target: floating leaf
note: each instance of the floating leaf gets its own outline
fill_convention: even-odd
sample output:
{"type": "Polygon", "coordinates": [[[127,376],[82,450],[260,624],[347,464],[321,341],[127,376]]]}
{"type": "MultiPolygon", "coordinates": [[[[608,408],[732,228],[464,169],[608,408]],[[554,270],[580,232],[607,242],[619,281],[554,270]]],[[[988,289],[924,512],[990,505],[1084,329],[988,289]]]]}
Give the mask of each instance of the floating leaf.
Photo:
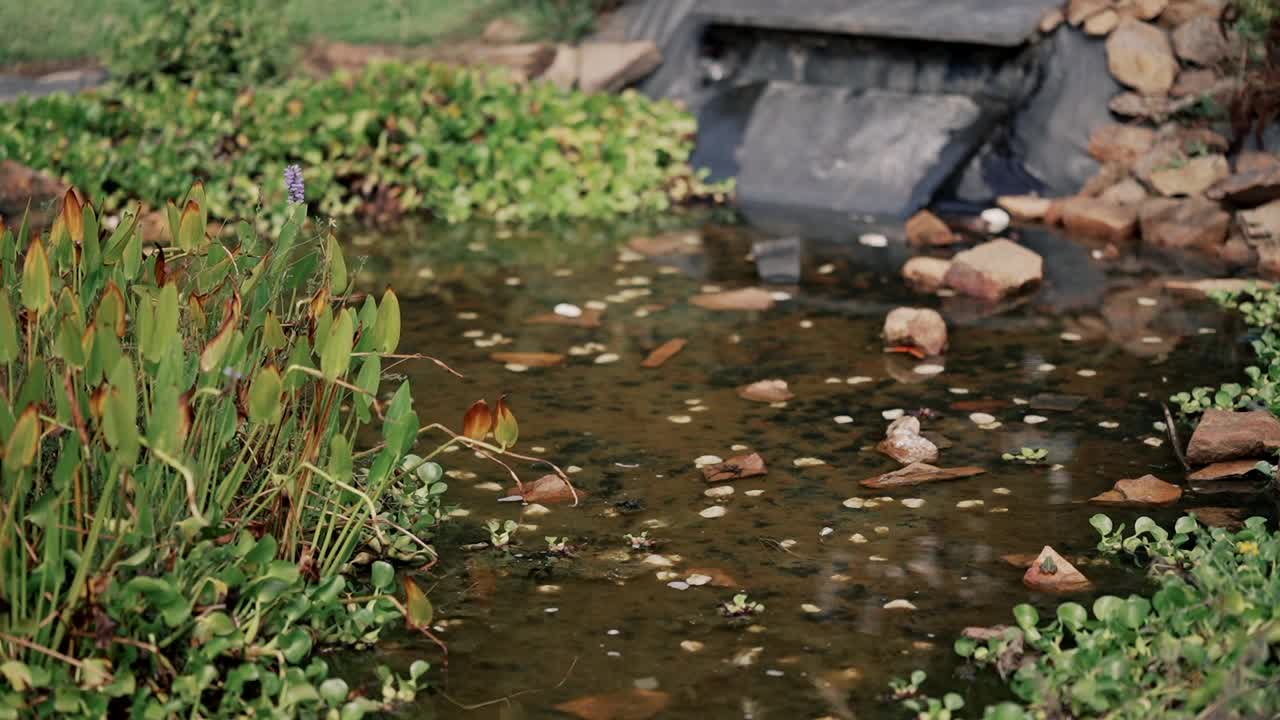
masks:
{"type": "Polygon", "coordinates": [[[493,426],[494,418],[485,400],[481,399],[475,402],[465,414],[463,422],[463,436],[473,440],[483,440],[493,426]]]}
{"type": "Polygon", "coordinates": [[[4,464],[6,468],[25,468],[31,465],[34,461],[40,442],[41,429],[37,406],[33,404],[27,407],[18,418],[13,430],[4,446],[4,464]]]}
{"type": "Polygon", "coordinates": [[[428,627],[433,619],[434,612],[433,607],[426,594],[407,576],[404,580],[406,595],[406,620],[412,627],[423,628],[428,627]]]}
{"type": "Polygon", "coordinates": [[[504,451],[514,446],[518,439],[518,424],[514,415],[505,402],[505,394],[498,399],[494,413],[494,433],[499,445],[504,451]]]}
{"type": "Polygon", "coordinates": [[[21,286],[23,304],[27,309],[43,313],[52,303],[51,283],[52,279],[48,257],[38,234],[32,240],[24,259],[21,286]]]}
{"type": "Polygon", "coordinates": [[[397,296],[389,286],[385,292],[379,305],[375,327],[375,349],[379,352],[386,354],[395,353],[400,339],[401,325],[400,309],[397,296]]]}

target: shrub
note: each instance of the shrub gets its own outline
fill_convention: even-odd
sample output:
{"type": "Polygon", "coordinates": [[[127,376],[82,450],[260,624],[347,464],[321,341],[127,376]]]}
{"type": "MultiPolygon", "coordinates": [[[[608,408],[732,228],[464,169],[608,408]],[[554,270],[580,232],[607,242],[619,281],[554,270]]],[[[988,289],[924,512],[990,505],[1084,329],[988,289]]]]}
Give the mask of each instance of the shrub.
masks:
{"type": "MultiPolygon", "coordinates": [[[[68,191],[48,236],[0,227],[0,436],[3,440],[3,513],[0,517],[0,668],[9,688],[0,694],[0,718],[27,715],[100,717],[127,712],[137,717],[359,714],[412,696],[425,663],[400,680],[386,674],[382,697],[350,692],[311,651],[318,643],[368,644],[401,613],[391,564],[376,560],[368,577],[350,575],[356,551],[369,558],[396,556],[423,564],[434,556],[422,537],[440,516],[439,467],[406,456],[420,431],[407,381],[399,384],[388,403],[380,400],[382,358],[396,352],[401,324],[394,292],[352,303],[345,261],[334,238],[304,235],[305,205],[290,205],[280,234],[267,243],[244,223],[231,243],[211,240],[205,189],[198,184],[168,212],[174,245],[146,251],[132,210],[109,232],[102,214],[76,190],[68,191]],[[359,452],[356,440],[380,424],[381,443],[359,452]]],[[[408,578],[408,619],[417,626],[429,623],[430,605],[408,578]]]]}
{"type": "Polygon", "coordinates": [[[661,212],[678,203],[727,191],[727,187],[707,187],[688,165],[696,127],[693,119],[671,103],[651,101],[632,92],[619,95],[564,93],[547,84],[519,85],[491,75],[439,66],[388,65],[376,66],[360,76],[339,75],[320,81],[299,79],[282,86],[239,94],[220,87],[192,91],[162,79],[150,93],[118,89],[85,95],[52,97],[0,105],[0,157],[51,171],[100,197],[104,210],[116,210],[134,198],[155,206],[182,191],[193,174],[203,178],[208,188],[208,212],[215,217],[232,218],[237,207],[276,206],[285,196],[278,168],[298,161],[308,166],[308,180],[323,190],[307,198],[325,216],[345,216],[360,212],[374,216],[424,211],[453,224],[478,216],[517,223],[661,212]]]}
{"type": "Polygon", "coordinates": [[[264,0],[219,0],[215,3],[196,0],[147,0],[138,15],[146,18],[137,32],[120,32],[115,46],[109,51],[107,62],[114,77],[125,84],[145,89],[154,86],[159,78],[171,79],[182,85],[242,87],[277,80],[289,72],[291,57],[291,32],[279,11],[272,11],[264,0]]]}

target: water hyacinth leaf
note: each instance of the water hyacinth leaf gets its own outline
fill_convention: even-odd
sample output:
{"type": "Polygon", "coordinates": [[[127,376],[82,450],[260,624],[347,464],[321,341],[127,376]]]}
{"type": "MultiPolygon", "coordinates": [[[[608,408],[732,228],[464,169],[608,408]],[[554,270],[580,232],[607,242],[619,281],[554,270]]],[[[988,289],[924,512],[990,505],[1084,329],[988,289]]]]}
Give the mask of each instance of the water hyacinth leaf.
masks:
{"type": "Polygon", "coordinates": [[[0,665],[0,672],[6,679],[14,691],[22,693],[34,686],[32,675],[29,666],[17,660],[9,660],[0,665]]]}
{"type": "Polygon", "coordinates": [[[51,284],[52,280],[48,256],[38,234],[33,238],[24,258],[21,287],[21,294],[24,307],[37,312],[44,312],[52,302],[51,284]]]}
{"type": "Polygon", "coordinates": [[[179,218],[177,240],[177,245],[180,249],[190,253],[203,254],[205,243],[205,215],[201,206],[196,200],[190,199],[183,209],[179,218]]]}
{"type": "Polygon", "coordinates": [[[462,435],[473,440],[483,440],[493,426],[494,419],[487,403],[483,398],[475,402],[464,415],[462,435]]]}
{"type": "Polygon", "coordinates": [[[401,326],[401,317],[397,296],[389,286],[385,291],[379,304],[376,324],[374,333],[376,350],[384,354],[394,353],[399,345],[401,326]]]}
{"type": "Polygon", "coordinates": [[[334,235],[328,235],[327,252],[330,262],[331,292],[336,295],[341,295],[348,287],[348,275],[347,268],[341,248],[334,235]]]}
{"type": "Polygon", "coordinates": [[[406,597],[406,621],[412,626],[418,628],[427,628],[434,618],[434,608],[426,595],[411,578],[405,577],[404,582],[406,597]]]}
{"type": "Polygon", "coordinates": [[[17,330],[16,319],[6,290],[0,289],[0,364],[8,364],[21,355],[21,348],[17,330]]]}
{"type": "Polygon", "coordinates": [[[371,579],[375,588],[384,591],[391,589],[394,585],[395,573],[393,568],[389,563],[379,560],[373,563],[371,567],[371,579]]]}
{"type": "Polygon", "coordinates": [[[274,366],[269,365],[260,369],[251,382],[249,390],[248,412],[250,421],[256,424],[264,424],[269,425],[278,422],[283,409],[282,401],[283,381],[279,372],[274,366]]]}
{"type": "Polygon", "coordinates": [[[20,469],[28,467],[34,462],[40,444],[41,428],[37,405],[31,404],[18,417],[12,432],[6,441],[4,447],[4,467],[12,469],[20,469]]]}
{"type": "Polygon", "coordinates": [[[505,402],[506,394],[498,399],[494,414],[494,435],[499,445],[504,451],[514,446],[518,439],[518,424],[512,412],[505,402]]]}
{"type": "Polygon", "coordinates": [[[329,678],[321,683],[319,687],[319,693],[321,698],[330,706],[334,706],[346,700],[350,692],[348,684],[340,678],[329,678]]]}
{"type": "Polygon", "coordinates": [[[1013,613],[1018,625],[1024,629],[1035,627],[1039,620],[1039,615],[1033,606],[1024,603],[1015,606],[1013,613]]]}
{"type": "Polygon", "coordinates": [[[1087,610],[1082,606],[1076,603],[1068,602],[1060,605],[1057,610],[1057,616],[1059,620],[1065,626],[1074,629],[1082,627],[1088,618],[1087,610]]]}
{"type": "Polygon", "coordinates": [[[346,374],[350,364],[354,340],[354,319],[352,313],[349,309],[343,309],[332,324],[326,337],[321,352],[321,371],[326,379],[332,381],[346,374]]]}

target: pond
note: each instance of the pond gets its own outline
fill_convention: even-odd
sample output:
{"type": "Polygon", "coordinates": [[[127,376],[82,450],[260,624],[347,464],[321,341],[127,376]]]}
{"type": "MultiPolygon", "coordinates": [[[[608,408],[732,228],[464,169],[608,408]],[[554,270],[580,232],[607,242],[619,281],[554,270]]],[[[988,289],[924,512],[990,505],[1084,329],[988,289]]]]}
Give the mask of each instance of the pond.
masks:
{"type": "MultiPolygon", "coordinates": [[[[512,237],[483,226],[352,233],[349,255],[365,255],[360,277],[368,290],[392,283],[402,295],[404,352],[431,353],[467,375],[459,381],[426,362],[399,366],[413,379],[420,416],[457,426],[470,403],[506,392],[520,422],[520,448],[567,468],[584,501],[539,515],[501,498],[512,483],[501,468],[462,451],[442,456],[457,512],[437,541],[444,556],[432,579],[439,635],[450,648],[447,670],[429,640],[405,634],[379,647],[379,661],[399,665],[421,655],[434,659],[437,691],[405,716],[447,718],[563,718],[555,706],[580,697],[641,688],[625,718],[644,718],[642,697],[666,705],[662,718],[900,717],[884,700],[889,679],[921,667],[977,704],[1001,699],[998,687],[957,677],[952,642],[964,626],[1010,622],[1012,605],[1025,601],[1050,609],[1061,599],[1025,589],[1015,554],[1035,554],[1047,543],[1079,564],[1101,592],[1126,593],[1143,587],[1139,574],[1095,560],[1090,499],[1120,479],[1152,473],[1178,483],[1184,474],[1159,421],[1161,400],[1180,389],[1237,378],[1248,357],[1240,326],[1210,303],[1164,292],[1165,275],[1205,272],[1180,259],[1101,251],[1043,231],[1024,230],[1021,240],[1045,256],[1048,277],[1039,293],[1001,308],[911,293],[895,272],[910,252],[898,242],[871,248],[850,237],[800,242],[801,281],[769,288],[778,303],[768,311],[708,311],[688,303],[698,292],[762,285],[749,254],[760,231],[716,218],[680,215],[657,227],[615,224],[512,237]],[[899,467],[874,449],[893,415],[919,412],[925,430],[943,437],[940,467],[980,466],[985,475],[885,492],[863,488],[858,481],[899,467]],[[950,324],[951,343],[940,374],[917,373],[922,361],[885,350],[880,334],[885,313],[904,303],[940,307],[950,324]],[[710,487],[695,464],[702,455],[726,458],[754,451],[764,456],[768,473],[710,487]],[[528,323],[562,303],[605,308],[597,329],[528,323]],[[795,397],[781,406],[743,400],[737,387],[770,377],[786,380],[795,397]],[[555,352],[569,356],[562,367],[524,369],[488,359],[491,352],[555,352]],[[463,547],[486,541],[487,518],[520,521],[509,554],[463,547]],[[718,609],[740,591],[766,608],[745,623],[730,624],[718,609]],[[678,255],[648,258],[627,248],[628,239],[678,237],[678,255]],[[689,340],[683,351],[655,370],[639,366],[649,352],[672,337],[689,340]],[[1024,447],[1048,449],[1043,465],[1001,460],[1024,447]],[[569,539],[571,558],[548,555],[546,535],[569,539]],[[624,536],[646,533],[656,547],[634,550],[624,536]],[[969,416],[979,410],[1001,423],[981,428],[969,416]],[[710,578],[706,585],[685,584],[691,574],[710,578]]],[[[1247,494],[1185,495],[1177,509],[1154,513],[1165,522],[1194,505],[1239,506],[1247,494]]],[[[1113,519],[1131,522],[1141,511],[1111,509],[1113,519]]],[[[518,468],[528,482],[548,471],[526,465],[518,468]]]]}

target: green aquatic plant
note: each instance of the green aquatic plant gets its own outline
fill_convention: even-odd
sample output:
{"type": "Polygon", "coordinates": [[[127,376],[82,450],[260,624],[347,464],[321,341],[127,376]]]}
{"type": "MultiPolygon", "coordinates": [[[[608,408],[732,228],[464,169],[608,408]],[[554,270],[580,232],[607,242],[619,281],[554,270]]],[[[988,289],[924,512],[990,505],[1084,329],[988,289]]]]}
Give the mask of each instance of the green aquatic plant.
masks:
{"type": "Polygon", "coordinates": [[[1223,307],[1237,312],[1251,330],[1251,346],[1257,362],[1245,368],[1247,383],[1224,383],[1217,388],[1199,387],[1171,396],[1170,401],[1184,416],[1192,417],[1212,408],[1227,410],[1264,408],[1280,414],[1280,330],[1280,291],[1270,288],[1255,287],[1238,292],[1216,292],[1210,296],[1223,307]]]}
{"type": "Polygon", "coordinates": [[[633,550],[648,550],[654,548],[658,543],[657,539],[650,538],[647,531],[643,531],[638,535],[634,535],[629,533],[624,535],[624,539],[633,550]]]}
{"type": "Polygon", "coordinates": [[[495,519],[491,519],[486,522],[486,528],[489,534],[489,546],[496,550],[507,550],[512,540],[512,536],[519,527],[515,521],[510,520],[502,521],[495,519]]]}
{"type": "Polygon", "coordinates": [[[547,545],[547,552],[554,555],[566,555],[572,553],[572,548],[569,543],[569,539],[564,537],[550,536],[546,536],[544,539],[547,545]]]}
{"type": "Polygon", "coordinates": [[[1002,460],[1010,462],[1019,462],[1029,464],[1037,464],[1042,462],[1048,457],[1048,450],[1044,448],[1033,448],[1023,447],[1017,454],[1007,453],[1002,453],[1002,460]]]}
{"type": "Polygon", "coordinates": [[[763,612],[766,608],[762,603],[751,601],[748,595],[744,593],[737,593],[730,600],[721,604],[720,609],[721,613],[729,618],[740,618],[749,617],[763,612]]]}

